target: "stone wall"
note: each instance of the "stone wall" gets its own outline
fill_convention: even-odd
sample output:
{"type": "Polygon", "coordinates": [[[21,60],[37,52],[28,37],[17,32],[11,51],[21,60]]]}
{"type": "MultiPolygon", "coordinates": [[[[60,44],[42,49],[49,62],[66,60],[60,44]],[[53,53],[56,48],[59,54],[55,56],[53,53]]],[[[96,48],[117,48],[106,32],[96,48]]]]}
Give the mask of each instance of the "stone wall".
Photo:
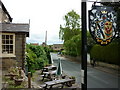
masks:
{"type": "Polygon", "coordinates": [[[15,36],[15,56],[17,57],[12,57],[4,58],[0,59],[2,60],[2,68],[5,69],[10,68],[12,66],[16,66],[16,64],[19,68],[19,66],[23,68],[21,69],[24,69],[24,65],[25,55],[25,51],[26,39],[26,35],[23,33],[16,33],[15,36]]]}
{"type": "Polygon", "coordinates": [[[2,69],[5,70],[6,70],[12,66],[15,66],[16,65],[16,61],[15,58],[3,58],[2,61],[2,69]]]}
{"type": "Polygon", "coordinates": [[[16,59],[18,63],[18,67],[19,66],[25,67],[24,66],[25,52],[26,38],[25,34],[18,33],[14,36],[16,37],[15,40],[16,46],[15,44],[15,49],[16,59]]]}
{"type": "Polygon", "coordinates": [[[0,23],[7,22],[9,22],[9,19],[8,18],[1,8],[0,9],[0,23]]]}

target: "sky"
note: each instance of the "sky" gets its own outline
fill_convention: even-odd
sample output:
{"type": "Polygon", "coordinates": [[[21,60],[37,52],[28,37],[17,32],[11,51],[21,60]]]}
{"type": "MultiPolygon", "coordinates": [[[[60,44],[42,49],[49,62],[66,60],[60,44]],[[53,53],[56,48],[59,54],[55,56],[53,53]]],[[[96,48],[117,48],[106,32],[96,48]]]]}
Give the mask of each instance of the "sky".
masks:
{"type": "MultiPolygon", "coordinates": [[[[63,19],[64,15],[66,15],[69,11],[73,10],[78,14],[81,16],[81,0],[2,0],[6,8],[13,19],[13,23],[29,23],[29,19],[30,21],[30,35],[28,39],[27,37],[27,43],[37,43],[42,44],[45,40],[45,34],[47,30],[47,43],[48,45],[57,44],[62,44],[63,42],[63,41],[59,39],[59,36],[60,24],[63,25],[64,25],[65,21],[63,19]]],[[[88,3],[88,9],[92,8],[91,7],[91,3],[88,3]]]]}

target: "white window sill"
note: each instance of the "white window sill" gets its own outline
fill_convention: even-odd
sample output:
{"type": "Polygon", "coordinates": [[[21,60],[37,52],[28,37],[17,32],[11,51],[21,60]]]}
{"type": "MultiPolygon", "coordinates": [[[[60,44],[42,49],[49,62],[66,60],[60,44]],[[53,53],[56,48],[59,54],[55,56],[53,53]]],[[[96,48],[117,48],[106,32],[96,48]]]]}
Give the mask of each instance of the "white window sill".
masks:
{"type": "Polygon", "coordinates": [[[16,55],[12,54],[2,54],[2,56],[0,55],[1,58],[12,57],[16,57],[16,55]]]}

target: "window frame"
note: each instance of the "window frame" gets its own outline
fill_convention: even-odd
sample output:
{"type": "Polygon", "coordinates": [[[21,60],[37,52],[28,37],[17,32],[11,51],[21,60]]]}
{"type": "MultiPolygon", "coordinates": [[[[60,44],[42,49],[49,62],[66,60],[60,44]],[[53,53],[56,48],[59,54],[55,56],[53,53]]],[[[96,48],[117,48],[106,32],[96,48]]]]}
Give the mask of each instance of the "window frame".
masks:
{"type": "MultiPolygon", "coordinates": [[[[15,54],[15,33],[0,33],[0,44],[1,42],[0,47],[0,57],[16,57],[15,54]],[[13,53],[2,53],[2,44],[3,46],[2,39],[2,35],[13,35],[13,40],[12,38],[13,42],[13,53]]],[[[9,43],[8,45],[10,45],[9,43]]]]}

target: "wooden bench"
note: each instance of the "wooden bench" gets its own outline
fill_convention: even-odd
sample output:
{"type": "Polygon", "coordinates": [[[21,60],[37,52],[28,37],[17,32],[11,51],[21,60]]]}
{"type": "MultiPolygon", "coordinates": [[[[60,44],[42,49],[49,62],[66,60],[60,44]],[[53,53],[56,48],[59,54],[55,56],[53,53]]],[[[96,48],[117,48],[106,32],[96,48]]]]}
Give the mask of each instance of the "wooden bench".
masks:
{"type": "Polygon", "coordinates": [[[66,86],[71,87],[72,86],[72,82],[75,82],[75,79],[59,79],[61,80],[56,80],[45,82],[45,87],[43,88],[48,89],[54,88],[52,87],[59,84],[61,84],[61,88],[63,88],[66,84],[66,86]]]}

